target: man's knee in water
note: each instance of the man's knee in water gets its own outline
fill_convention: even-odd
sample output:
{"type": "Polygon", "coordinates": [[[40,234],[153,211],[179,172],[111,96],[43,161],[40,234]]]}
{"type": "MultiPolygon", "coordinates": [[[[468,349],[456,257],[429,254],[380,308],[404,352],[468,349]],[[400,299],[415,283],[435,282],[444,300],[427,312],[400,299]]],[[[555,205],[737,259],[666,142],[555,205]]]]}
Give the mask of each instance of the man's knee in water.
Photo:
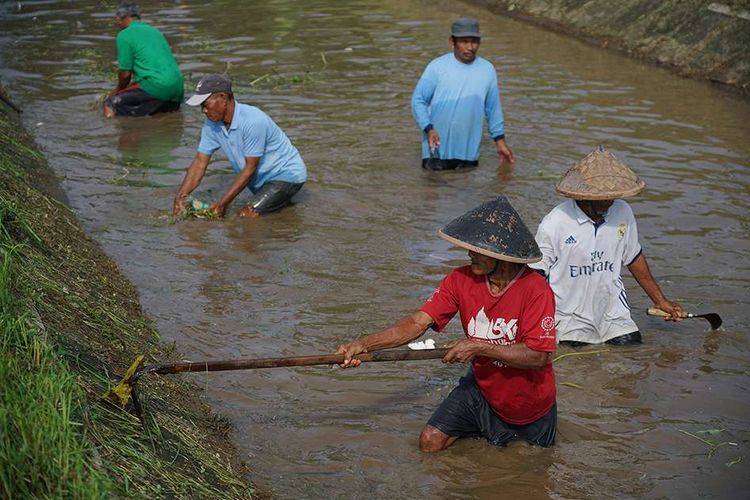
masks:
{"type": "Polygon", "coordinates": [[[105,118],[112,118],[116,116],[116,113],[114,109],[105,104],[103,107],[103,114],[105,118]]]}
{"type": "Polygon", "coordinates": [[[423,452],[437,452],[446,449],[457,439],[446,434],[435,427],[427,424],[423,429],[420,435],[419,442],[419,449],[423,452]]]}
{"type": "Polygon", "coordinates": [[[245,218],[255,218],[260,216],[260,213],[256,212],[253,208],[252,206],[248,205],[241,209],[239,216],[245,218]]]}

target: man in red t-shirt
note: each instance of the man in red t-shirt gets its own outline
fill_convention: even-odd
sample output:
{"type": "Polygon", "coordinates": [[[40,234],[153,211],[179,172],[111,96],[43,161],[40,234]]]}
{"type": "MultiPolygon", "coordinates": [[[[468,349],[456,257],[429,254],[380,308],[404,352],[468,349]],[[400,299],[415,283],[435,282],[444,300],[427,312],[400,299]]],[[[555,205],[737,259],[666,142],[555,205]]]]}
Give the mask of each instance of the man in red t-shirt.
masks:
{"type": "Polygon", "coordinates": [[[470,211],[448,224],[438,233],[442,238],[469,250],[471,264],[454,270],[446,276],[438,288],[419,310],[383,330],[339,347],[337,353],[344,354],[344,367],[358,366],[360,361],[352,357],[359,353],[403,345],[419,337],[429,328],[440,332],[458,311],[467,338],[455,343],[443,358],[443,362],[472,362],[468,372],[434,413],[422,431],[419,444],[422,451],[439,451],[448,447],[459,437],[484,437],[493,444],[504,447],[511,439],[521,438],[533,444],[545,447],[553,445],[557,425],[555,382],[550,356],[555,350],[554,295],[545,279],[525,264],[540,261],[541,253],[533,236],[505,197],[501,196],[470,211]]]}

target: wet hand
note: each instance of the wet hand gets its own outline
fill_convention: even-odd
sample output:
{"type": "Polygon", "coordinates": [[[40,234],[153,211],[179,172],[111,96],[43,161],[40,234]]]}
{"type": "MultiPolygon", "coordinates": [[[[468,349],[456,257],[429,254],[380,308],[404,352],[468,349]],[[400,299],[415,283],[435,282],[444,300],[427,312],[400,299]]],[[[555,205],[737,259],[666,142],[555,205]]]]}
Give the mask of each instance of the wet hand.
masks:
{"type": "Polygon", "coordinates": [[[680,321],[687,315],[683,309],[679,304],[671,302],[665,299],[665,300],[655,303],[655,307],[669,314],[669,316],[665,317],[665,321],[680,321]]]}
{"type": "Polygon", "coordinates": [[[438,133],[432,128],[428,133],[428,144],[431,152],[435,150],[440,147],[440,137],[438,133]]]}
{"type": "Polygon", "coordinates": [[[496,141],[496,146],[497,152],[500,158],[500,162],[501,166],[505,161],[510,164],[514,164],[514,156],[512,152],[506,143],[504,139],[499,139],[501,140],[496,141]]]}
{"type": "Polygon", "coordinates": [[[186,213],[187,209],[186,202],[186,196],[177,196],[174,201],[173,208],[173,215],[178,216],[182,216],[186,213]]]}
{"type": "Polygon", "coordinates": [[[225,207],[217,203],[216,203],[212,205],[206,210],[214,214],[218,217],[224,217],[225,213],[225,207]]]}
{"type": "Polygon", "coordinates": [[[461,341],[454,342],[442,360],[445,363],[465,363],[470,361],[478,354],[479,350],[482,346],[482,343],[470,340],[459,340],[461,341]]]}
{"type": "Polygon", "coordinates": [[[367,351],[364,346],[360,341],[356,341],[347,344],[343,344],[338,347],[335,354],[344,354],[344,362],[340,365],[342,368],[357,367],[361,364],[360,360],[353,358],[356,355],[367,351]]]}

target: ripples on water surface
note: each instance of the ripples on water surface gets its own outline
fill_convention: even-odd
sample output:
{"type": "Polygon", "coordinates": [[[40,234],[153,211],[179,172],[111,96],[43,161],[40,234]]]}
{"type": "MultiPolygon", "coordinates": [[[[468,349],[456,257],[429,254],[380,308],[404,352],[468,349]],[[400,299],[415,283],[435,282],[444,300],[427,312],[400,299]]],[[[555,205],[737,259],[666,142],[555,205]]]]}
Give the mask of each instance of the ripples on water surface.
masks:
{"type": "MultiPolygon", "coordinates": [[[[645,251],[667,295],[698,312],[718,311],[725,319],[724,331],[708,333],[702,319],[668,326],[642,314],[649,301],[628,276],[632,305],[647,342],[640,348],[611,349],[600,356],[570,357],[558,363],[560,429],[557,447],[546,451],[517,444],[500,451],[480,441],[463,441],[447,452],[426,457],[415,450],[418,431],[462,371],[433,362],[372,365],[353,371],[322,368],[284,369],[191,376],[236,424],[236,441],[261,485],[283,497],[601,497],[735,497],[747,491],[748,463],[748,233],[750,105],[735,96],[513,21],[448,3],[311,0],[304,2],[164,2],[144,7],[144,20],[164,30],[190,83],[204,73],[228,71],[235,80],[239,100],[260,106],[281,125],[306,159],[311,177],[292,208],[260,220],[190,221],[170,226],[165,217],[197,144],[202,116],[194,109],[151,118],[104,121],[94,103],[101,92],[114,87],[115,25],[104,1],[0,3],[0,74],[58,175],[75,213],[138,286],[144,307],[163,335],[191,359],[281,356],[328,352],[343,341],[374,330],[417,308],[447,271],[466,258],[434,235],[439,226],[497,193],[507,194],[532,228],[560,200],[553,190],[555,178],[601,142],[645,177],[649,189],[632,201],[645,251]],[[450,19],[467,11],[483,19],[482,54],[498,66],[509,142],[517,157],[516,171],[498,170],[493,145],[486,139],[479,169],[432,176],[419,168],[419,135],[408,111],[411,91],[427,61],[446,50],[450,19]],[[737,442],[708,457],[709,446],[683,433],[725,429],[712,440],[737,442]]],[[[233,178],[227,162],[214,161],[197,196],[214,200],[233,178]]],[[[461,331],[456,321],[446,339],[461,331]]]]}

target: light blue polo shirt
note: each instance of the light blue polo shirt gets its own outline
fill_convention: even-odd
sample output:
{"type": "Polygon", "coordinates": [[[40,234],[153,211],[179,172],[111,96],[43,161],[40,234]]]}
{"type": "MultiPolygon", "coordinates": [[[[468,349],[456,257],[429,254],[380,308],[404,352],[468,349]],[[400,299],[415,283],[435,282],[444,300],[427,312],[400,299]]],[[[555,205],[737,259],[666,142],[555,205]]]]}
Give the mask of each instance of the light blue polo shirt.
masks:
{"type": "Polygon", "coordinates": [[[413,117],[422,132],[422,159],[430,156],[425,127],[431,124],[440,136],[439,158],[444,159],[475,161],[479,158],[484,116],[487,117],[489,135],[495,140],[504,136],[504,118],[498,88],[497,74],[491,62],[477,56],[471,64],[461,63],[451,51],[431,61],[422,74],[413,93],[411,104],[413,117]]]}
{"type": "Polygon", "coordinates": [[[205,120],[201,133],[201,139],[197,151],[211,156],[220,147],[226,155],[235,172],[239,173],[244,168],[246,157],[259,157],[260,161],[247,187],[254,193],[269,181],[283,181],[293,183],[304,183],[307,175],[306,167],[298,151],[277,124],[265,113],[256,107],[235,102],[235,109],[231,124],[228,130],[222,121],[216,122],[205,120]]]}

